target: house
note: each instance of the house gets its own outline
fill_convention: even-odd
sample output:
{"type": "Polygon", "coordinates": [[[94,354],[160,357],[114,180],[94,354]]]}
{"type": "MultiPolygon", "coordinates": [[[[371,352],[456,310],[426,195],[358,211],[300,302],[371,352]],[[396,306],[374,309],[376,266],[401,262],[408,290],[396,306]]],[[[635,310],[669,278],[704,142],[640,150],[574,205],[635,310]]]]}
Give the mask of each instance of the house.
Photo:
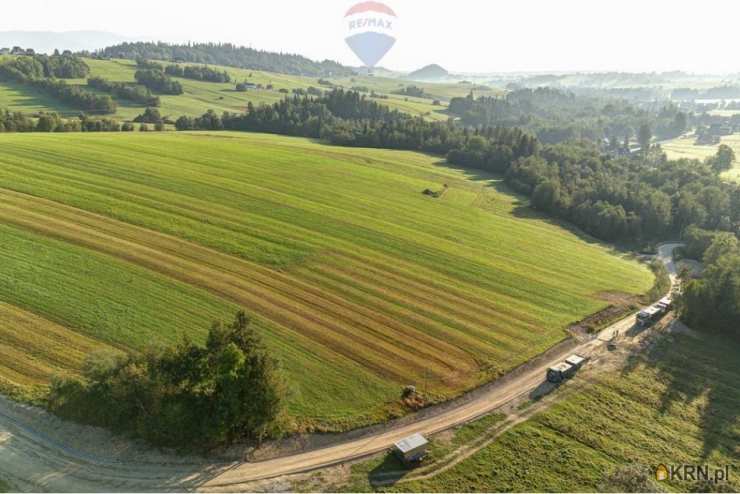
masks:
{"type": "Polygon", "coordinates": [[[415,434],[394,444],[396,454],[403,463],[407,465],[411,465],[416,464],[423,460],[427,453],[429,442],[420,434],[415,434]]]}
{"type": "Polygon", "coordinates": [[[8,48],[0,48],[0,56],[5,55],[9,55],[10,53],[10,49],[8,48]]]}

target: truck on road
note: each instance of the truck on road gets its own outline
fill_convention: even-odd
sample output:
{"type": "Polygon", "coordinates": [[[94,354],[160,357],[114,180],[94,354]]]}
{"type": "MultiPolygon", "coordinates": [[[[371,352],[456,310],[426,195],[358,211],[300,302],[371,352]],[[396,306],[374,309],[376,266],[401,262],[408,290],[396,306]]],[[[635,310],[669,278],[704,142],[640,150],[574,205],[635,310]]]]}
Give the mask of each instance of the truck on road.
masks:
{"type": "Polygon", "coordinates": [[[571,378],[582,368],[586,361],[586,359],[578,355],[572,355],[563,362],[548,369],[547,374],[547,381],[556,384],[561,383],[566,380],[571,378]]]}

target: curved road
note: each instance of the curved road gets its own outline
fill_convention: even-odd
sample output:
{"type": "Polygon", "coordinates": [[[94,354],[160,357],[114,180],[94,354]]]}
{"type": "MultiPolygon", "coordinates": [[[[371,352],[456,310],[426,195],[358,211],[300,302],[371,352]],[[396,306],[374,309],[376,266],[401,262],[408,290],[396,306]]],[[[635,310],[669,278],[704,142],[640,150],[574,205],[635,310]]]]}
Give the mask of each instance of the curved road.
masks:
{"type": "MultiPolygon", "coordinates": [[[[40,410],[21,406],[0,397],[0,478],[5,477],[22,488],[62,491],[149,491],[235,488],[244,483],[314,470],[370,455],[387,449],[399,440],[417,432],[429,435],[472,421],[543,385],[547,368],[563,360],[568,354],[578,353],[587,357],[605,345],[616,333],[625,334],[636,323],[633,315],[607,328],[594,338],[563,350],[485,389],[466,402],[447,409],[443,408],[436,414],[362,438],[281,458],[255,463],[205,463],[201,460],[179,458],[136,448],[101,431],[64,423],[40,410]]],[[[673,250],[681,244],[673,243],[660,246],[658,256],[665,264],[673,279],[677,271],[672,259],[673,250]]]]}

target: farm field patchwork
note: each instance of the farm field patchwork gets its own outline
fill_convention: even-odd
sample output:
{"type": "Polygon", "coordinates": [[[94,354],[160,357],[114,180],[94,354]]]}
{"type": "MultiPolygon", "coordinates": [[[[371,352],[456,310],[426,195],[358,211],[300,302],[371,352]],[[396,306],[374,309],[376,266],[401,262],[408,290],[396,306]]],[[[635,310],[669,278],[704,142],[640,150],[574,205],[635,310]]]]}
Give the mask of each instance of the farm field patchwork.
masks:
{"type": "MultiPolygon", "coordinates": [[[[681,137],[661,144],[669,159],[679,159],[683,158],[703,160],[716,154],[720,145],[709,146],[705,145],[695,145],[695,137],[681,137]]],[[[725,136],[721,138],[721,144],[725,144],[729,146],[734,150],[736,155],[740,160],[740,134],[736,134],[729,136],[725,136]]],[[[740,182],[740,161],[738,161],[732,170],[727,171],[723,175],[726,179],[740,182]]]]}
{"type": "MultiPolygon", "coordinates": [[[[386,490],[416,492],[559,492],[563,491],[590,492],[604,489],[602,482],[617,467],[634,463],[653,473],[659,465],[709,465],[714,469],[729,466],[731,481],[725,492],[736,491],[740,486],[736,473],[740,467],[740,415],[740,363],[737,358],[739,345],[716,335],[700,335],[700,340],[690,336],[669,337],[645,354],[635,358],[623,371],[601,376],[583,390],[573,394],[528,421],[509,430],[487,447],[433,478],[396,485],[386,490]]],[[[669,491],[691,492],[700,485],[676,480],[662,485],[669,491]]]]}
{"type": "Polygon", "coordinates": [[[425,382],[434,398],[445,399],[503,374],[565,338],[567,325],[607,306],[608,292],[645,293],[654,280],[647,268],[523,209],[527,205],[505,191],[500,181],[443,166],[438,159],[418,153],[331,147],[303,139],[240,133],[129,134],[6,134],[0,147],[0,317],[21,319],[23,331],[0,331],[0,342],[25,359],[15,368],[0,367],[0,377],[21,387],[42,384],[53,371],[76,371],[86,350],[100,347],[140,350],[150,343],[169,345],[184,334],[201,341],[213,319],[229,319],[237,308],[247,309],[284,367],[293,386],[288,405],[297,427],[339,430],[379,421],[401,412],[398,398],[403,385],[425,382]],[[39,330],[63,348],[68,340],[81,351],[61,361],[53,343],[46,352],[35,351],[34,341],[39,330]],[[446,183],[450,190],[441,200],[423,196],[424,188],[440,189],[446,183]]]}

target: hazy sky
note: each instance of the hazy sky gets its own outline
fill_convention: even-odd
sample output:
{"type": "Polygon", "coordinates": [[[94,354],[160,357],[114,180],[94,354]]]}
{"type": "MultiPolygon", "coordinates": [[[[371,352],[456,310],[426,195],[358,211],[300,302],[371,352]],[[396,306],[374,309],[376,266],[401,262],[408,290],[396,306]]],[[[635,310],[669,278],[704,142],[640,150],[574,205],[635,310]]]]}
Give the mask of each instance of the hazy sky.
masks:
{"type": "MultiPolygon", "coordinates": [[[[398,14],[398,43],[380,64],[393,69],[408,70],[435,62],[454,72],[488,72],[582,70],[660,71],[675,70],[723,72],[740,72],[740,0],[465,0],[445,1],[423,0],[385,0],[398,14]]],[[[344,42],[344,13],[355,2],[344,0],[245,0],[239,1],[227,0],[23,0],[4,1],[0,10],[0,30],[104,30],[127,36],[152,38],[170,41],[227,41],[270,50],[300,53],[315,59],[331,58],[346,64],[360,65],[344,42]]]]}

